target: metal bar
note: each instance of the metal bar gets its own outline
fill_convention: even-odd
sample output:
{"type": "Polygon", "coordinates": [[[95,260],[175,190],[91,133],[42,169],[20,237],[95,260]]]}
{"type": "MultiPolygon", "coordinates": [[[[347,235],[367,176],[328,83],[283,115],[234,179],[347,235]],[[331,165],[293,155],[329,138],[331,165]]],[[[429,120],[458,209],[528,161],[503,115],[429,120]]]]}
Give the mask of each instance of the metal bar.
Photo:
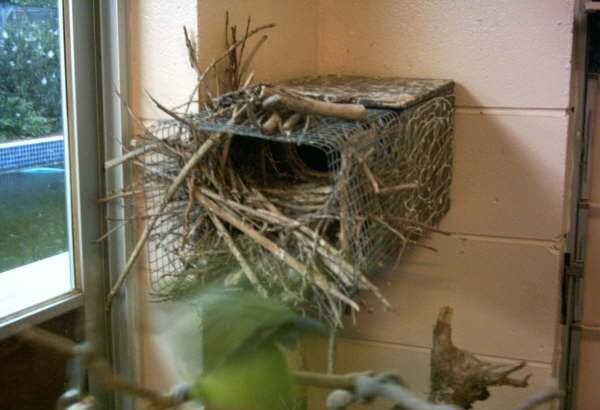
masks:
{"type": "MultiPolygon", "coordinates": [[[[117,0],[98,0],[100,5],[100,15],[99,34],[102,58],[102,75],[101,80],[103,115],[103,136],[102,144],[104,148],[102,162],[122,155],[122,144],[126,144],[130,134],[128,116],[124,103],[127,103],[130,94],[128,77],[129,73],[128,38],[128,2],[117,0]],[[116,90],[120,93],[123,103],[117,95],[116,90]]],[[[140,377],[138,351],[137,313],[139,305],[135,287],[125,285],[112,305],[109,324],[112,365],[115,372],[131,381],[139,381],[140,377]]],[[[126,262],[129,248],[131,250],[131,226],[126,229],[120,229],[108,238],[106,242],[108,257],[108,280],[111,285],[116,281],[126,262]]],[[[106,171],[104,177],[104,196],[110,192],[120,192],[127,184],[128,175],[126,167],[120,166],[106,171]]],[[[113,221],[130,217],[130,208],[123,206],[122,198],[105,205],[105,212],[109,230],[121,222],[113,221]]],[[[135,408],[135,400],[119,393],[115,398],[115,408],[126,410],[135,408]]],[[[107,292],[101,297],[104,305],[107,292]]]]}
{"type": "MultiPolygon", "coordinates": [[[[100,61],[97,33],[99,14],[99,5],[96,1],[62,0],[65,25],[65,73],[67,88],[67,103],[70,114],[67,118],[68,135],[70,139],[69,156],[72,197],[73,245],[73,253],[76,271],[80,274],[81,286],[84,292],[84,304],[85,338],[92,343],[97,353],[104,357],[109,357],[110,347],[107,319],[102,305],[106,287],[105,254],[103,247],[94,241],[102,234],[101,225],[103,218],[101,210],[95,203],[102,190],[102,185],[100,172],[102,162],[100,156],[102,151],[101,106],[100,102],[101,92],[98,86],[100,61]]],[[[90,388],[102,409],[113,409],[113,396],[99,388],[95,379],[90,377],[90,388]]]]}
{"type": "MultiPolygon", "coordinates": [[[[571,101],[573,112],[570,119],[569,157],[574,165],[570,180],[570,189],[568,193],[570,199],[568,219],[570,223],[566,240],[566,246],[565,263],[580,261],[580,252],[582,248],[581,231],[581,220],[579,203],[582,198],[582,187],[585,183],[585,172],[580,160],[585,155],[586,107],[586,90],[588,85],[586,75],[587,51],[587,20],[586,1],[575,1],[574,18],[573,51],[571,101]]],[[[561,401],[560,409],[569,410],[574,409],[576,398],[576,379],[579,354],[579,332],[574,332],[572,326],[579,315],[579,305],[578,298],[581,294],[578,290],[580,286],[580,279],[570,271],[571,266],[565,266],[563,280],[563,329],[561,337],[562,355],[559,375],[561,386],[565,391],[565,396],[561,401]]]]}

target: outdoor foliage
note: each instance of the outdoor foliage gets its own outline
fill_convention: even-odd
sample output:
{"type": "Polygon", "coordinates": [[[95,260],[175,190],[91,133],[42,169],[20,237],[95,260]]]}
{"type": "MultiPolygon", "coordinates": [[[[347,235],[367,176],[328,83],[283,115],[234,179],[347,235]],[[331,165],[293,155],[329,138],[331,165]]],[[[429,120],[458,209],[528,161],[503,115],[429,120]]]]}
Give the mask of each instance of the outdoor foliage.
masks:
{"type": "MultiPolygon", "coordinates": [[[[46,19],[46,21],[30,21],[22,20],[9,20],[0,30],[0,142],[31,137],[37,137],[60,131],[61,127],[61,102],[58,23],[55,19],[46,19]]],[[[33,2],[40,5],[49,2],[33,2]]]]}

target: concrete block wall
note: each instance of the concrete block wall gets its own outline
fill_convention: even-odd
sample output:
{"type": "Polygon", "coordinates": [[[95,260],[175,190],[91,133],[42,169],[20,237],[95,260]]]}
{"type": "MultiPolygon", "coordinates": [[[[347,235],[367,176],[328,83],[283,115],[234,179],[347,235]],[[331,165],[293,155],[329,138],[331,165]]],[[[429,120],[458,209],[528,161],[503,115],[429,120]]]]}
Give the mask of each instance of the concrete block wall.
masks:
{"type": "MultiPolygon", "coordinates": [[[[588,326],[600,327],[600,301],[597,295],[597,291],[600,287],[600,254],[597,250],[600,245],[600,200],[600,91],[596,96],[596,111],[594,115],[595,120],[592,148],[592,164],[590,174],[591,193],[589,202],[593,204],[589,212],[587,227],[587,243],[585,260],[583,306],[583,312],[582,323],[588,326]]],[[[600,335],[597,331],[583,330],[581,334],[581,341],[579,361],[579,371],[577,377],[577,409],[591,409],[600,408],[600,393],[597,386],[600,375],[600,335]]]]}
{"type": "MultiPolygon", "coordinates": [[[[200,60],[206,65],[223,45],[223,13],[229,8],[233,23],[244,28],[246,16],[253,15],[255,25],[271,22],[279,23],[255,61],[258,79],[271,81],[317,73],[335,73],[450,78],[457,82],[456,145],[451,209],[441,227],[456,234],[456,238],[433,237],[429,244],[439,249],[437,253],[417,249],[410,251],[401,266],[376,280],[397,310],[384,313],[373,300],[374,313],[359,315],[359,328],[348,327],[340,338],[337,371],[398,368],[417,391],[426,396],[431,329],[439,307],[448,303],[455,308],[455,342],[489,360],[506,363],[527,359],[533,387],[541,385],[556,371],[560,256],[565,223],[564,210],[567,167],[573,0],[500,0],[495,2],[464,0],[425,2],[418,0],[251,0],[181,0],[173,3],[154,0],[132,1],[132,76],[134,107],[145,117],[158,115],[142,96],[145,88],[166,104],[184,102],[194,82],[181,37],[181,24],[197,25],[200,60]]],[[[163,369],[160,358],[160,338],[150,334],[144,341],[145,376],[149,382],[165,388],[173,380],[163,369]]],[[[529,391],[506,388],[492,390],[493,398],[477,409],[508,409],[529,391]]],[[[325,351],[323,342],[312,340],[307,347],[306,363],[316,369],[323,366],[325,351]]],[[[310,393],[310,408],[323,408],[323,393],[317,391],[310,393]]]]}
{"type": "MultiPolygon", "coordinates": [[[[398,367],[411,386],[424,396],[428,393],[428,363],[432,327],[439,307],[448,304],[455,308],[454,331],[456,343],[488,360],[503,362],[528,361],[529,365],[521,374],[532,373],[532,389],[545,383],[556,370],[559,302],[560,247],[563,230],[569,115],[573,2],[560,0],[504,1],[468,1],[320,0],[319,5],[319,72],[449,78],[456,80],[457,110],[456,114],[454,178],[451,193],[452,207],[440,226],[463,239],[435,237],[428,243],[438,249],[437,254],[421,249],[413,250],[398,268],[376,281],[397,309],[389,314],[380,310],[358,316],[358,328],[348,328],[340,339],[337,371],[398,367]]],[[[500,409],[513,407],[529,391],[504,388],[492,390],[492,399],[475,406],[479,409],[500,409]]],[[[318,359],[309,354],[309,363],[320,368],[325,356],[323,341],[308,349],[320,353],[318,359]]],[[[323,392],[315,392],[310,399],[310,408],[322,408],[323,392]]]]}

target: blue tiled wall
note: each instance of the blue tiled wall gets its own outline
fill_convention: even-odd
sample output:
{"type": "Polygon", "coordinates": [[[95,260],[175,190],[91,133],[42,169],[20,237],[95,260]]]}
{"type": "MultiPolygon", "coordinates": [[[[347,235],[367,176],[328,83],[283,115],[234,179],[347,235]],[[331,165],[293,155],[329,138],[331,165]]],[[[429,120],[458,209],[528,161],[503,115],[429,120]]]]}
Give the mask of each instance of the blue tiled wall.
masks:
{"type": "Polygon", "coordinates": [[[64,162],[64,143],[62,139],[39,142],[32,140],[30,144],[3,147],[0,144],[0,172],[32,167],[39,166],[45,166],[64,162]]]}

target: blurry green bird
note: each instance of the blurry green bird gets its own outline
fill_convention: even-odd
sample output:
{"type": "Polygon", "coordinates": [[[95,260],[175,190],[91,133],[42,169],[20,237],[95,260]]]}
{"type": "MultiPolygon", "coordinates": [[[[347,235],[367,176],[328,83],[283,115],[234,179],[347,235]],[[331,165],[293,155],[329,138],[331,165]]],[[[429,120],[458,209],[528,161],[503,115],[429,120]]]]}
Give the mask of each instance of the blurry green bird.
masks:
{"type": "Polygon", "coordinates": [[[174,347],[177,354],[182,354],[188,368],[195,365],[194,360],[188,360],[185,356],[198,358],[201,349],[203,373],[197,376],[190,390],[191,398],[203,404],[210,410],[290,410],[295,407],[296,395],[294,380],[290,372],[282,347],[292,348],[300,335],[309,331],[325,333],[325,329],[320,322],[297,315],[287,307],[249,291],[229,288],[210,288],[205,290],[187,292],[185,298],[186,310],[181,308],[172,323],[173,333],[179,335],[179,340],[174,347]],[[194,327],[201,326],[201,340],[193,340],[184,334],[194,327]]]}

